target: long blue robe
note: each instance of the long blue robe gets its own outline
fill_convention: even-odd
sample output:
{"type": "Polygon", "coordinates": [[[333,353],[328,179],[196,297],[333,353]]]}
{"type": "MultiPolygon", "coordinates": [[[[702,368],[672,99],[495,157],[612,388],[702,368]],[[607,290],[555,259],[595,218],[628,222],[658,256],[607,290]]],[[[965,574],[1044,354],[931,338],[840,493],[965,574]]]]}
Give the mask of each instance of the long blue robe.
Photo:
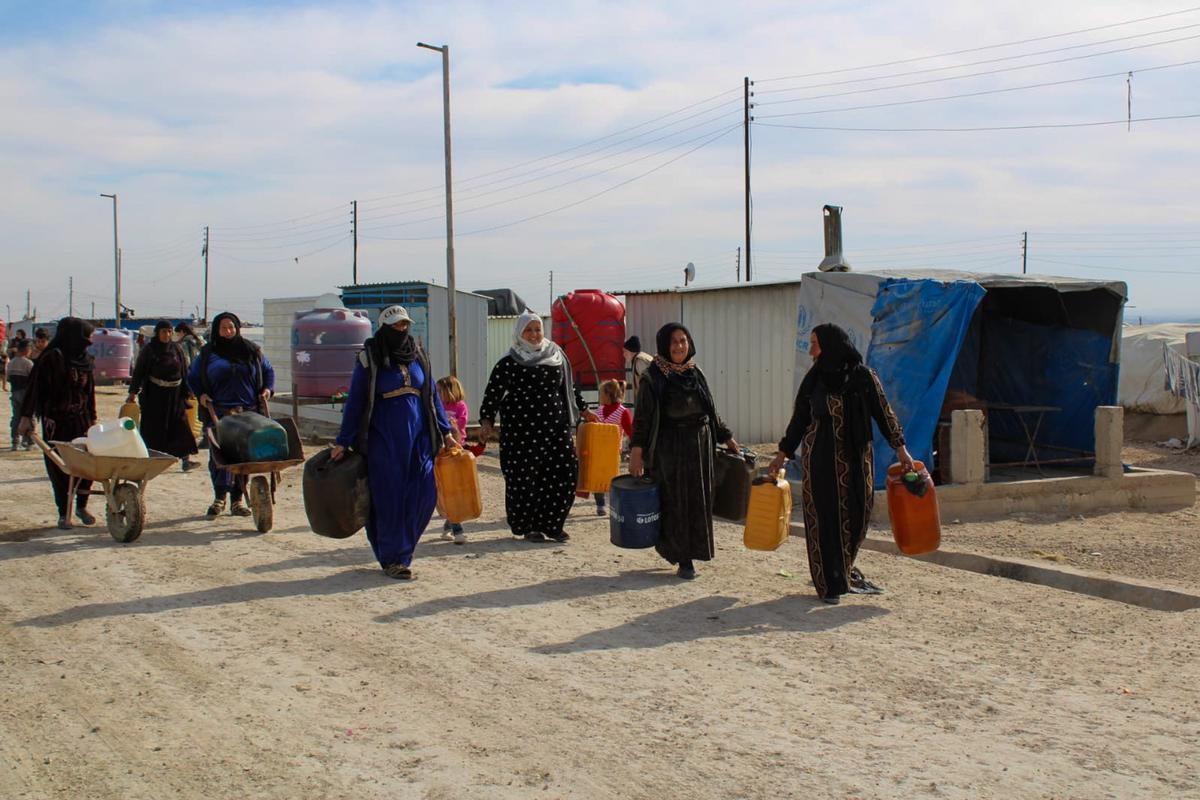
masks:
{"type": "MultiPolygon", "coordinates": [[[[419,395],[409,394],[383,399],[382,394],[407,386],[420,389],[428,378],[418,361],[408,365],[409,379],[406,383],[399,369],[379,367],[376,382],[376,394],[367,439],[368,484],[371,492],[371,509],[366,528],[367,537],[381,566],[396,564],[410,565],[417,542],[428,524],[436,506],[437,493],[433,470],[433,457],[436,451],[419,395]]],[[[365,406],[370,380],[369,370],[356,361],[337,443],[348,448],[355,443],[365,406]]],[[[434,390],[433,395],[439,430],[448,431],[450,426],[438,393],[434,390]]]]}

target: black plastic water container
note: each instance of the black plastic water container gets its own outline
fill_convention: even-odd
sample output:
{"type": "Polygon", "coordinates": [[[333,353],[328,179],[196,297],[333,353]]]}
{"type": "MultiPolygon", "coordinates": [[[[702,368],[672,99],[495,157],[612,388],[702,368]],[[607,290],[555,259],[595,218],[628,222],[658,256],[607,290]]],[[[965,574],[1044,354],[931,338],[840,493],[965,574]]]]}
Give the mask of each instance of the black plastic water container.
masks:
{"type": "Polygon", "coordinates": [[[648,478],[622,475],[613,479],[610,485],[609,503],[610,541],[615,546],[628,549],[641,549],[653,547],[660,538],[660,502],[658,488],[654,481],[648,478]]]}
{"type": "Polygon", "coordinates": [[[243,412],[222,417],[216,425],[217,439],[226,462],[231,464],[252,462],[285,461],[289,454],[287,431],[276,421],[255,412],[243,412]]]}
{"type": "Polygon", "coordinates": [[[755,470],[755,454],[746,448],[736,455],[721,447],[714,455],[714,516],[734,522],[744,522],[749,504],[750,492],[755,470]]]}
{"type": "Polygon", "coordinates": [[[311,529],[319,535],[337,539],[348,538],[366,525],[370,511],[370,496],[368,487],[365,456],[348,450],[341,460],[335,462],[330,458],[331,450],[326,448],[305,462],[302,485],[304,506],[311,529]]]}

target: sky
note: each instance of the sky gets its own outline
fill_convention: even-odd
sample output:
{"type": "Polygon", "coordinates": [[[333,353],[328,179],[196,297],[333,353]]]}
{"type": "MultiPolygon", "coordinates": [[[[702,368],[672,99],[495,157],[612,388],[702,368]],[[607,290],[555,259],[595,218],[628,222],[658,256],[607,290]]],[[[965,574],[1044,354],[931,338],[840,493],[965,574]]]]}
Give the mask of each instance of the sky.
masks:
{"type": "Polygon", "coordinates": [[[317,295],[353,281],[352,201],[357,201],[358,281],[447,281],[441,56],[416,44],[450,45],[455,262],[459,289],[512,288],[543,313],[553,296],[576,288],[631,289],[676,286],[693,262],[699,284],[732,284],[744,255],[744,77],[751,81],[751,280],[785,280],[815,269],[823,256],[822,205],[843,206],[845,255],[856,270],[932,267],[1020,273],[1025,236],[1031,273],[1125,280],[1130,296],[1126,319],[1200,318],[1200,7],[1148,1],[846,2],[438,2],[28,2],[0,0],[0,306],[19,319],[29,301],[43,319],[68,313],[113,315],[113,201],[99,195],[116,193],[123,276],[122,301],[140,316],[187,315],[203,306],[203,229],[210,229],[208,308],[261,320],[262,298],[317,295]]]}

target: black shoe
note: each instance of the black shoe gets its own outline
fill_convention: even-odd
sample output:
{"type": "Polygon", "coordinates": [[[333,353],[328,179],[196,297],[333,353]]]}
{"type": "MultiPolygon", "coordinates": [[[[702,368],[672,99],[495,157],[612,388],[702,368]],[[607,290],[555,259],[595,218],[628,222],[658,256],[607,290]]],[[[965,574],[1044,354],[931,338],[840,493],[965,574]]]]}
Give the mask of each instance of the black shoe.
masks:
{"type": "Polygon", "coordinates": [[[66,516],[60,516],[57,524],[57,528],[61,530],[69,530],[73,529],[73,525],[66,516]]]}
{"type": "Polygon", "coordinates": [[[693,580],[698,576],[691,561],[687,562],[682,562],[679,564],[676,575],[683,580],[693,580]]]}
{"type": "Polygon", "coordinates": [[[80,523],[86,526],[90,526],[96,524],[96,517],[89,512],[84,508],[77,508],[75,512],[76,517],[79,519],[80,523]]]}
{"type": "Polygon", "coordinates": [[[570,535],[562,531],[555,533],[549,533],[545,535],[546,538],[557,543],[564,543],[570,540],[570,535]]]}
{"type": "Polygon", "coordinates": [[[546,542],[546,536],[539,532],[533,532],[525,534],[525,541],[530,542],[546,542]]]}
{"type": "Polygon", "coordinates": [[[824,603],[832,605],[836,605],[840,604],[840,596],[836,595],[829,596],[820,598],[824,603]]]}

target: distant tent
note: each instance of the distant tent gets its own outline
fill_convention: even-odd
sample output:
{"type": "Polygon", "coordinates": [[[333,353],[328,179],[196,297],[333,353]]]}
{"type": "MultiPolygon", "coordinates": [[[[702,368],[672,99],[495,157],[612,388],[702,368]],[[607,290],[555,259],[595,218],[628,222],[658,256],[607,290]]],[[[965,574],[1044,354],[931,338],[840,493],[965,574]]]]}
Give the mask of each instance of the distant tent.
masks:
{"type": "MultiPolygon", "coordinates": [[[[808,353],[810,332],[818,323],[835,322],[843,327],[877,373],[903,426],[912,456],[929,463],[937,424],[947,407],[1005,410],[1046,408],[1037,436],[1037,458],[1086,457],[1095,450],[1094,415],[1096,406],[1116,404],[1122,315],[1127,288],[1123,282],[1022,275],[988,275],[953,271],[915,270],[872,273],[807,273],[802,278],[797,325],[796,380],[803,378],[812,362],[808,353]]],[[[1028,441],[1017,413],[988,413],[991,463],[1025,460],[1028,441]]],[[[876,482],[881,487],[893,452],[879,436],[876,440],[876,482]]]]}
{"type": "Polygon", "coordinates": [[[502,289],[480,290],[471,290],[476,294],[488,297],[488,308],[487,313],[488,317],[501,316],[516,316],[521,314],[529,307],[522,298],[510,289],[502,289]]]}

